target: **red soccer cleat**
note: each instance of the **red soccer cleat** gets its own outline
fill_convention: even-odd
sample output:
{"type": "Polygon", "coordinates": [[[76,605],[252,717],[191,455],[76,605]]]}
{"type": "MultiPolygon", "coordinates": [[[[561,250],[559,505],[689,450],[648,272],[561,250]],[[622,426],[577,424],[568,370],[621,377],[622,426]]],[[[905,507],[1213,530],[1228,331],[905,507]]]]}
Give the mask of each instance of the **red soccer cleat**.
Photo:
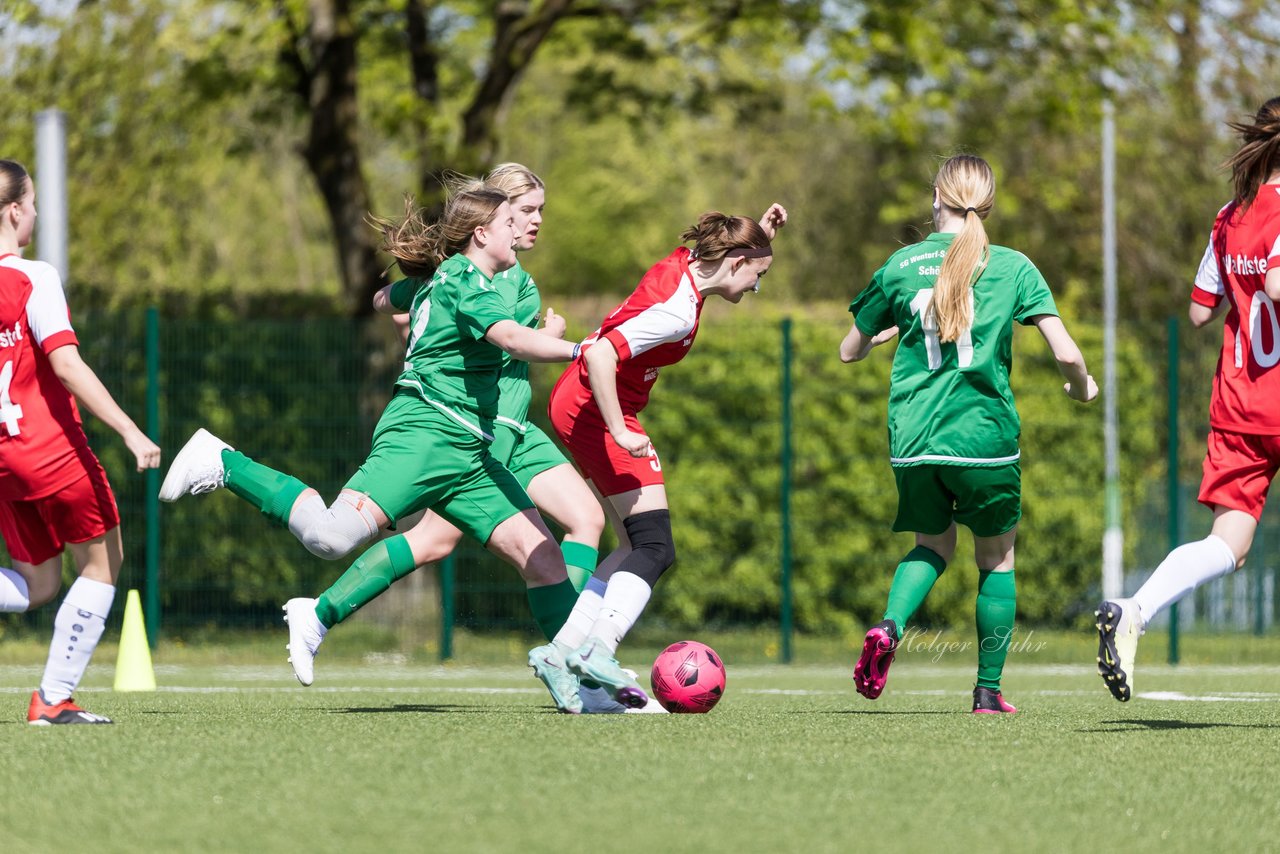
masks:
{"type": "Polygon", "coordinates": [[[71,697],[56,704],[50,704],[45,701],[39,689],[33,692],[28,714],[28,724],[40,726],[71,724],[113,724],[111,719],[85,711],[74,703],[71,697]]]}
{"type": "Polygon", "coordinates": [[[1005,701],[1000,692],[981,686],[976,686],[973,695],[973,714],[986,714],[1017,713],[1017,708],[1005,701]]]}

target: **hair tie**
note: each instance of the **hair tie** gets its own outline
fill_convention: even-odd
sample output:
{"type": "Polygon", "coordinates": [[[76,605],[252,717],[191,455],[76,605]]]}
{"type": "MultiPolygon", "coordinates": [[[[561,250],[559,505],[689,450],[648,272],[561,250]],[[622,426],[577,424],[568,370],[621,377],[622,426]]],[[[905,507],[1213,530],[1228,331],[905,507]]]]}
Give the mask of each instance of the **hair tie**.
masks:
{"type": "Polygon", "coordinates": [[[966,217],[969,212],[977,213],[977,209],[974,207],[966,207],[964,210],[966,217]]]}

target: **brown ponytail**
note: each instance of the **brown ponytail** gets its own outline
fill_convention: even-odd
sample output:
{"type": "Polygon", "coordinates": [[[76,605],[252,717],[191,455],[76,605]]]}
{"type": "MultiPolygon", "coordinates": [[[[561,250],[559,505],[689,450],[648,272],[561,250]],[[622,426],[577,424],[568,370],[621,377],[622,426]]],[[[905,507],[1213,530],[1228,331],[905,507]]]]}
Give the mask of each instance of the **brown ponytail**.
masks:
{"type": "Polygon", "coordinates": [[[712,262],[720,261],[731,251],[737,249],[769,249],[770,240],[758,222],[747,217],[727,215],[717,211],[702,213],[695,225],[689,227],[681,235],[681,241],[694,243],[693,254],[697,260],[712,262]]]}
{"type": "Polygon", "coordinates": [[[934,186],[938,193],[940,204],[963,216],[963,224],[946,253],[934,286],[932,305],[940,342],[954,342],[973,325],[972,287],[987,265],[990,255],[989,242],[983,223],[991,211],[994,201],[995,183],[992,171],[987,161],[972,155],[956,155],[945,161],[939,170],[934,186]]]}
{"type": "Polygon", "coordinates": [[[1252,123],[1228,122],[1228,126],[1242,135],[1242,145],[1223,166],[1232,170],[1236,205],[1247,208],[1254,199],[1259,189],[1272,173],[1280,168],[1280,96],[1269,100],[1260,107],[1252,123]]]}

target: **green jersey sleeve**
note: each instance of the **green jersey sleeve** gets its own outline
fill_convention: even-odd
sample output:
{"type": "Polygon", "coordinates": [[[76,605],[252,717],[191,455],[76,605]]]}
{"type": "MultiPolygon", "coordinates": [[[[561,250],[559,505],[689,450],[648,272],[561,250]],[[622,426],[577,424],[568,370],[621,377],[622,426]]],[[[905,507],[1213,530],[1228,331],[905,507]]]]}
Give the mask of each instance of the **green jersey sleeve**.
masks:
{"type": "Polygon", "coordinates": [[[513,319],[511,308],[501,291],[491,283],[477,279],[464,283],[463,291],[459,296],[456,315],[459,331],[470,340],[480,340],[490,327],[499,321],[513,319]]]}
{"type": "Polygon", "coordinates": [[[1033,317],[1041,315],[1058,315],[1056,304],[1047,283],[1038,269],[1026,258],[1018,276],[1018,300],[1014,316],[1015,321],[1026,326],[1033,317]]]}
{"type": "Polygon", "coordinates": [[[884,286],[884,276],[887,264],[875,272],[869,285],[850,303],[849,310],[855,317],[855,324],[864,335],[873,336],[894,325],[891,302],[884,286]]]}
{"type": "Polygon", "coordinates": [[[409,277],[399,280],[392,284],[389,296],[389,300],[392,306],[402,311],[411,311],[413,298],[425,282],[421,278],[409,277]]]}

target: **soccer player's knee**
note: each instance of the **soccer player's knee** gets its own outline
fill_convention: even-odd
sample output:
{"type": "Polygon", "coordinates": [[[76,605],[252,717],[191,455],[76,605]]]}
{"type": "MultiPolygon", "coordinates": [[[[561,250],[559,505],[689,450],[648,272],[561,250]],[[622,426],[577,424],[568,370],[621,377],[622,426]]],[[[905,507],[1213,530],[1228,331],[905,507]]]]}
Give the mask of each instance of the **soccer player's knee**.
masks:
{"type": "Polygon", "coordinates": [[[377,533],[377,529],[369,518],[354,506],[340,501],[325,511],[300,537],[301,542],[311,553],[325,560],[338,560],[371,541],[377,533]]]}
{"type": "Polygon", "coordinates": [[[672,533],[669,510],[656,510],[630,516],[623,522],[631,545],[631,554],[625,559],[623,568],[640,577],[653,586],[661,575],[674,564],[676,557],[675,545],[672,533]]]}

